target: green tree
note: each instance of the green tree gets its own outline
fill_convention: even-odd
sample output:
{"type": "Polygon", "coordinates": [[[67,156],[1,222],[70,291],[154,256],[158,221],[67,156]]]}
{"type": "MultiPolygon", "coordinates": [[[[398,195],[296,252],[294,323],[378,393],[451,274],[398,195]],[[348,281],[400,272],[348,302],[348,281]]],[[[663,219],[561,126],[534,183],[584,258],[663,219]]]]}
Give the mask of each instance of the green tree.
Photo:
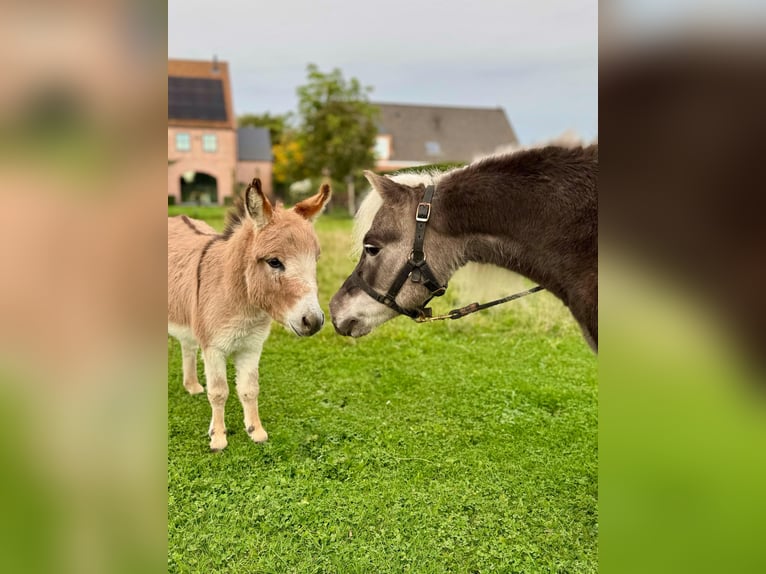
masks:
{"type": "Polygon", "coordinates": [[[305,175],[318,176],[325,168],[329,170],[333,179],[342,181],[346,176],[375,165],[373,149],[377,130],[378,109],[369,102],[368,95],[373,88],[363,85],[355,78],[345,79],[339,69],[324,74],[314,63],[307,66],[308,82],[297,89],[299,101],[297,138],[303,157],[303,168],[305,175]]]}
{"type": "Polygon", "coordinates": [[[239,116],[238,121],[239,127],[251,126],[256,127],[260,127],[269,129],[272,146],[283,143],[284,134],[288,131],[292,114],[290,113],[273,115],[268,112],[261,114],[246,114],[239,116]]]}

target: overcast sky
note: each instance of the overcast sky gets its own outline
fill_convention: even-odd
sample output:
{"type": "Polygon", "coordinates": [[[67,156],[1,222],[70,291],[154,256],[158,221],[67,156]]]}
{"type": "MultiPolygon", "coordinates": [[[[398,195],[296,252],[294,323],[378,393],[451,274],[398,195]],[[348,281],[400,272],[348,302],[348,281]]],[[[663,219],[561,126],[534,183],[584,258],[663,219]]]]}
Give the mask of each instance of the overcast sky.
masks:
{"type": "Polygon", "coordinates": [[[324,72],[339,66],[346,77],[355,76],[364,84],[375,87],[370,99],[383,102],[503,107],[523,144],[530,143],[573,129],[587,139],[597,136],[597,2],[593,0],[388,0],[383,2],[334,0],[169,0],[168,51],[171,58],[209,59],[215,54],[230,64],[236,114],[295,111],[297,86],[305,83],[307,62],[317,63],[324,72]]]}

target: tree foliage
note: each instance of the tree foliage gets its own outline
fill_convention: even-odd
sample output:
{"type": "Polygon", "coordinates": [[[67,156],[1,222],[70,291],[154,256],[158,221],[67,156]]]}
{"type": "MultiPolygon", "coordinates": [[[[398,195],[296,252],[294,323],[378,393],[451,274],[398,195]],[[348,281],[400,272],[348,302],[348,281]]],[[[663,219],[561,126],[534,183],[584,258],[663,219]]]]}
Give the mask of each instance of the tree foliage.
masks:
{"type": "Polygon", "coordinates": [[[307,66],[307,83],[296,90],[299,99],[298,114],[245,114],[238,118],[239,127],[249,126],[269,128],[274,159],[273,176],[276,187],[283,189],[291,183],[308,178],[319,178],[327,169],[334,180],[341,181],[350,174],[355,174],[374,165],[374,145],[377,128],[378,109],[368,101],[368,95],[373,88],[363,85],[355,78],[345,79],[339,68],[324,74],[314,63],[307,66]]]}
{"type": "Polygon", "coordinates": [[[274,180],[277,184],[284,185],[304,178],[304,154],[301,145],[297,139],[291,135],[279,143],[272,146],[272,150],[274,159],[273,170],[273,176],[274,180]]]}
{"type": "Polygon", "coordinates": [[[368,95],[373,88],[363,85],[355,78],[345,79],[340,69],[335,69],[329,73],[322,73],[314,63],[307,66],[307,83],[297,89],[299,101],[298,110],[299,123],[295,138],[303,156],[303,175],[316,176],[328,169],[333,179],[340,180],[349,175],[374,165],[373,149],[377,132],[378,109],[369,102],[368,95]]]}

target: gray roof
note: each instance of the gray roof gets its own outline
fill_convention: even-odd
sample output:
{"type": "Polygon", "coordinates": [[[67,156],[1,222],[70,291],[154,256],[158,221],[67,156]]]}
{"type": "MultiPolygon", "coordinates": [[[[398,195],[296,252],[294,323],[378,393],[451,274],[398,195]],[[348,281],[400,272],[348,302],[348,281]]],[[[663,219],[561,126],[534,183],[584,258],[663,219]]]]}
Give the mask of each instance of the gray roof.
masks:
{"type": "Polygon", "coordinates": [[[517,138],[502,108],[478,108],[374,103],[380,110],[379,133],[392,135],[392,149],[391,160],[408,161],[420,161],[432,163],[455,161],[465,162],[473,160],[475,156],[491,153],[501,146],[518,143],[517,138]]]}
{"type": "Polygon", "coordinates": [[[272,161],[272,150],[269,130],[266,128],[248,126],[246,127],[241,127],[237,129],[238,146],[238,159],[241,161],[272,161]]]}

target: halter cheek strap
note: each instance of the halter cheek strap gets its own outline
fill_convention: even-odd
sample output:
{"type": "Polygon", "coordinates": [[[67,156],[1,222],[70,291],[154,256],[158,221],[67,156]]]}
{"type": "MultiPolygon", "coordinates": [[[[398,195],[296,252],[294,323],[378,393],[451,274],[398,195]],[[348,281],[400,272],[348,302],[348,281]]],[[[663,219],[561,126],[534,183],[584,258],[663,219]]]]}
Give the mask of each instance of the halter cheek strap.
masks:
{"type": "Polygon", "coordinates": [[[432,310],[425,307],[432,298],[443,295],[446,291],[447,285],[441,285],[426,261],[426,257],[423,248],[427,223],[430,219],[432,202],[435,191],[434,185],[429,185],[425,190],[422,200],[418,205],[415,216],[416,226],[413,248],[408,259],[395,278],[385,295],[379,294],[361,277],[358,268],[353,271],[352,277],[354,284],[360,288],[372,298],[401,314],[417,319],[426,318],[432,316],[432,310]],[[430,295],[420,308],[414,309],[405,309],[398,305],[395,300],[408,278],[413,282],[421,284],[429,291],[430,295]]]}

